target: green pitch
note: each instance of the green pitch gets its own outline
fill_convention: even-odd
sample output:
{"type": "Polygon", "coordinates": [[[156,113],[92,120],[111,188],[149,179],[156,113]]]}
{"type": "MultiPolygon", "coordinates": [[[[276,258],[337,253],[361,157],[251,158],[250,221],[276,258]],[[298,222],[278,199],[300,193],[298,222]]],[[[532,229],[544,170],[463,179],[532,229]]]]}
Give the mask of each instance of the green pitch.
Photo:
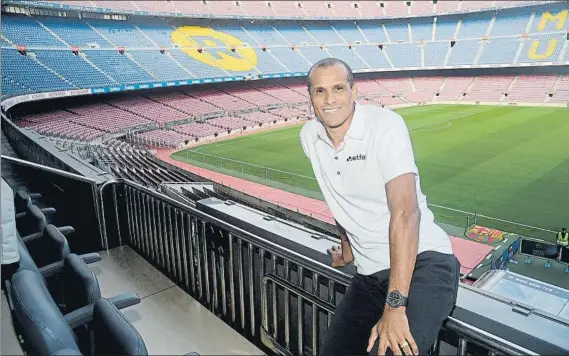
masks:
{"type": "MultiPolygon", "coordinates": [[[[438,221],[462,227],[473,222],[470,212],[551,230],[569,226],[569,109],[559,108],[447,105],[420,106],[397,110],[404,118],[410,131],[424,190],[438,221]]],[[[234,138],[178,152],[171,156],[175,159],[321,199],[309,162],[302,151],[299,140],[300,125],[234,138]]],[[[552,233],[478,217],[479,224],[554,241],[552,233]]]]}

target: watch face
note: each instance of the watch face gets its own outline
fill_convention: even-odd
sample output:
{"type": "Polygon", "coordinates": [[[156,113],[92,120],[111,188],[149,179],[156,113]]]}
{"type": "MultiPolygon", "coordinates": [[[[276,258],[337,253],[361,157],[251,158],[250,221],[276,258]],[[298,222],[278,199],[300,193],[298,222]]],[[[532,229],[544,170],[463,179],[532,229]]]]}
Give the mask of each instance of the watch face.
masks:
{"type": "Polygon", "coordinates": [[[389,305],[393,307],[400,306],[402,302],[402,296],[399,292],[395,291],[393,291],[388,294],[388,296],[387,301],[389,305]]]}

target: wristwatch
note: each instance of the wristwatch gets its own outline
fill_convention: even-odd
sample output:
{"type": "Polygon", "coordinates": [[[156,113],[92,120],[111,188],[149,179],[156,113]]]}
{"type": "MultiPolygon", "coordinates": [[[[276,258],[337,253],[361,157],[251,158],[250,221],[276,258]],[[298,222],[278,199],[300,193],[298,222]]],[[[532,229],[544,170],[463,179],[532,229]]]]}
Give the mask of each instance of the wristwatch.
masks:
{"type": "Polygon", "coordinates": [[[407,297],[402,295],[399,291],[395,290],[389,292],[386,299],[386,303],[392,308],[397,308],[402,306],[406,307],[408,303],[408,299],[407,297]]]}

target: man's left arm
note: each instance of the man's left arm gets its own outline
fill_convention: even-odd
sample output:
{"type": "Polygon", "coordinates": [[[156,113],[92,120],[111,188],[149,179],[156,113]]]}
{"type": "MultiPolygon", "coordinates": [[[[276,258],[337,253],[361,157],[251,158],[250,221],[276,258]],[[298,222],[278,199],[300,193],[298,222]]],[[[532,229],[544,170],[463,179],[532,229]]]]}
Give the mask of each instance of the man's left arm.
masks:
{"type": "Polygon", "coordinates": [[[389,230],[390,260],[390,276],[388,292],[396,290],[400,292],[403,296],[408,296],[413,272],[415,265],[418,248],[419,228],[421,215],[417,200],[415,174],[413,173],[407,173],[393,179],[386,184],[386,188],[387,200],[391,216],[389,230]]]}
{"type": "MultiPolygon", "coordinates": [[[[421,216],[418,202],[416,180],[419,171],[416,166],[409,132],[401,116],[394,114],[386,119],[378,132],[377,145],[378,163],[381,168],[382,179],[385,185],[388,208],[390,212],[389,235],[390,257],[390,277],[387,292],[398,291],[405,297],[409,296],[410,287],[418,250],[419,228],[421,216]]],[[[387,348],[391,348],[396,355],[401,354],[400,347],[405,354],[418,354],[419,350],[411,334],[406,314],[406,307],[402,306],[394,308],[385,303],[384,314],[371,332],[368,347],[368,353],[375,342],[379,337],[379,355],[385,354],[387,348]]]]}

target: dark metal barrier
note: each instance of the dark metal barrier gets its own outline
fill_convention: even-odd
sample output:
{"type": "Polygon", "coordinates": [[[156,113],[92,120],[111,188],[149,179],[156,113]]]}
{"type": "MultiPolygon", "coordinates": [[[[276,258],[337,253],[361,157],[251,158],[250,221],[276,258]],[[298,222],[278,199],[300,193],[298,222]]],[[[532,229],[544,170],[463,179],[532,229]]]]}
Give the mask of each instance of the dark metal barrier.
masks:
{"type": "MultiPolygon", "coordinates": [[[[120,244],[128,245],[193,297],[249,340],[273,353],[284,355],[315,355],[337,305],[341,300],[352,277],[340,271],[210,216],[160,193],[127,181],[106,185],[101,191],[102,196],[114,195],[114,202],[105,199],[105,205],[120,207],[104,217],[108,227],[109,220],[117,219],[117,231],[109,231],[109,241],[114,239],[120,244]]],[[[430,353],[440,353],[440,340],[455,346],[457,355],[483,354],[532,355],[536,353],[496,336],[489,332],[473,325],[481,325],[476,321],[469,323],[463,321],[477,316],[470,311],[461,310],[447,320],[436,343],[430,353]]],[[[471,286],[461,286],[461,298],[465,304],[475,297],[479,304],[490,303],[471,286]]]]}
{"type": "Polygon", "coordinates": [[[56,213],[51,217],[51,222],[57,226],[71,225],[76,231],[67,237],[71,250],[78,254],[100,251],[104,246],[102,235],[99,206],[99,199],[97,193],[97,184],[94,180],[68,172],[7,156],[1,156],[2,173],[9,171],[13,178],[24,182],[28,192],[41,193],[43,202],[56,209],[56,213]]]}

